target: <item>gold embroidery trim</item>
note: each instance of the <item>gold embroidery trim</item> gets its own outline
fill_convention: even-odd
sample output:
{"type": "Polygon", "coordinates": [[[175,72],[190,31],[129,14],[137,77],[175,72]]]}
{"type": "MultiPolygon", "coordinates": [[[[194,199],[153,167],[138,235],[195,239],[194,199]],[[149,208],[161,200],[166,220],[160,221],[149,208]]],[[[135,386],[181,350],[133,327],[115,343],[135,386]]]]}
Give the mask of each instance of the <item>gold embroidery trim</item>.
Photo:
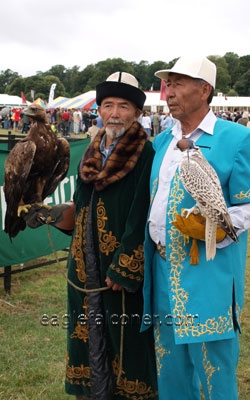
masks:
{"type": "Polygon", "coordinates": [[[71,247],[71,254],[76,264],[76,269],[78,280],[83,283],[86,282],[86,271],[84,259],[83,254],[86,250],[86,230],[88,211],[88,207],[83,207],[80,211],[77,217],[75,225],[76,225],[75,232],[71,247]],[[84,220],[82,219],[84,215],[84,220]]]}
{"type": "Polygon", "coordinates": [[[91,386],[90,381],[90,367],[86,366],[85,367],[82,363],[80,366],[69,365],[69,356],[67,352],[66,361],[66,378],[69,383],[72,384],[76,385],[77,384],[90,387],[91,386]],[[82,379],[86,379],[88,381],[84,383],[78,381],[82,379]]]}
{"type": "MultiPolygon", "coordinates": [[[[122,371],[122,375],[115,391],[115,395],[124,396],[124,398],[134,400],[142,400],[155,398],[157,396],[157,392],[153,392],[152,388],[149,386],[144,382],[140,381],[137,379],[134,381],[128,380],[125,376],[124,378],[125,372],[126,371],[122,371]]],[[[118,377],[119,369],[119,358],[120,357],[116,356],[112,363],[114,374],[117,378],[118,377]]]]}
{"type": "MultiPolygon", "coordinates": [[[[189,299],[189,294],[181,285],[181,276],[183,268],[183,263],[187,256],[184,246],[184,236],[174,225],[170,224],[171,226],[168,232],[170,239],[170,253],[168,259],[170,263],[170,282],[172,295],[172,299],[174,302],[174,307],[172,311],[174,315],[186,315],[186,304],[189,299]]],[[[198,337],[207,334],[222,334],[233,330],[232,311],[231,306],[229,308],[227,317],[219,316],[217,319],[213,318],[206,320],[205,322],[194,325],[191,320],[184,324],[180,324],[179,326],[175,326],[175,331],[180,338],[191,335],[194,337],[198,337]]],[[[174,177],[173,186],[170,193],[170,198],[168,215],[171,221],[173,221],[177,212],[177,206],[180,204],[184,197],[184,191],[181,182],[181,178],[177,172],[174,177]]]]}
{"type": "Polygon", "coordinates": [[[160,376],[161,374],[162,363],[162,359],[165,355],[166,354],[171,354],[171,352],[165,349],[160,340],[160,334],[159,323],[156,323],[155,330],[155,349],[156,359],[157,371],[157,375],[160,376]]]}
{"type": "MultiPolygon", "coordinates": [[[[130,256],[126,254],[122,253],[119,255],[118,264],[124,269],[116,268],[117,273],[118,272],[122,274],[121,275],[125,277],[129,277],[138,280],[136,281],[140,281],[143,279],[144,265],[144,258],[143,245],[139,245],[138,248],[133,250],[133,255],[130,256]],[[123,270],[126,269],[132,273],[133,274],[128,274],[123,270]],[[139,275],[141,276],[133,277],[135,276],[133,275],[137,273],[141,274],[139,275]]],[[[114,265],[112,265],[111,268],[113,267],[114,270],[114,265]]]]}
{"type": "Polygon", "coordinates": [[[115,251],[116,248],[120,247],[120,243],[117,241],[115,236],[113,235],[111,231],[107,232],[105,228],[106,223],[107,219],[105,208],[104,209],[104,204],[100,198],[99,199],[97,206],[97,222],[99,241],[99,251],[107,256],[111,253],[115,251]]]}
{"type": "Polygon", "coordinates": [[[242,200],[249,199],[250,197],[250,188],[248,191],[244,193],[242,190],[240,193],[233,196],[235,198],[238,200],[242,200]]]}
{"type": "Polygon", "coordinates": [[[202,361],[206,377],[207,382],[207,386],[209,394],[209,399],[212,399],[211,392],[212,394],[212,389],[211,380],[215,372],[220,370],[220,368],[219,367],[215,368],[211,363],[208,358],[208,351],[205,345],[205,343],[202,343],[203,359],[203,361],[202,361]]]}

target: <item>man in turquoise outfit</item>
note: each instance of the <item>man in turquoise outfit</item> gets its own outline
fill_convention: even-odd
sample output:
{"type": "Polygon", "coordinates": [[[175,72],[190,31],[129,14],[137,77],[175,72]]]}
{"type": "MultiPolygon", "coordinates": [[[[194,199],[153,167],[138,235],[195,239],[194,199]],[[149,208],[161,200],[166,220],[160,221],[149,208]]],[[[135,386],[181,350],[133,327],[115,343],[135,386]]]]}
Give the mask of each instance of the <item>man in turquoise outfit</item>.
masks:
{"type": "MultiPolygon", "coordinates": [[[[244,285],[247,245],[247,231],[250,225],[250,130],[237,124],[216,118],[209,106],[213,96],[216,79],[216,65],[206,58],[189,58],[181,57],[171,69],[156,72],[156,76],[167,82],[166,102],[175,121],[174,126],[164,131],[155,138],[153,145],[156,152],[153,163],[150,182],[151,202],[146,230],[145,252],[144,303],[144,319],[142,323],[142,332],[153,324],[154,328],[159,396],[159,400],[199,400],[201,385],[206,400],[234,400],[238,399],[236,370],[239,352],[240,315],[243,305],[244,285]],[[182,210],[193,207],[196,203],[184,188],[178,169],[182,155],[176,143],[184,137],[190,139],[201,149],[202,153],[218,174],[229,213],[238,236],[238,242],[234,243],[228,236],[223,235],[217,244],[215,259],[206,262],[204,235],[199,236],[196,266],[190,257],[196,227],[199,223],[193,215],[190,222],[182,217],[182,210]],[[180,218],[189,230],[181,229],[180,218]],[[187,241],[187,231],[190,237],[187,241]]],[[[204,231],[204,226],[200,223],[200,232],[204,231]]]]}

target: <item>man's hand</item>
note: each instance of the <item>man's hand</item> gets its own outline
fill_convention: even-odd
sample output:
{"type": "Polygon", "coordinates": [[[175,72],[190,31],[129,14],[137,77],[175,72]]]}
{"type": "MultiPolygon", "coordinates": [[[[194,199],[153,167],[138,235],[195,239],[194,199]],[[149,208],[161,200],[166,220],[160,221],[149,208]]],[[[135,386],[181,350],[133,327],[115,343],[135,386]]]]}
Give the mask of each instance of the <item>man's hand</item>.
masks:
{"type": "MultiPolygon", "coordinates": [[[[205,228],[206,218],[200,214],[196,214],[192,213],[187,217],[184,215],[182,216],[178,214],[176,215],[176,219],[172,223],[175,227],[185,235],[195,239],[201,240],[205,241],[205,228]]],[[[220,242],[225,238],[226,234],[222,229],[218,227],[216,233],[216,242],[220,242]]]]}
{"type": "Polygon", "coordinates": [[[114,291],[121,291],[123,287],[120,285],[115,283],[108,277],[107,276],[105,280],[107,287],[108,287],[112,289],[114,291]]]}

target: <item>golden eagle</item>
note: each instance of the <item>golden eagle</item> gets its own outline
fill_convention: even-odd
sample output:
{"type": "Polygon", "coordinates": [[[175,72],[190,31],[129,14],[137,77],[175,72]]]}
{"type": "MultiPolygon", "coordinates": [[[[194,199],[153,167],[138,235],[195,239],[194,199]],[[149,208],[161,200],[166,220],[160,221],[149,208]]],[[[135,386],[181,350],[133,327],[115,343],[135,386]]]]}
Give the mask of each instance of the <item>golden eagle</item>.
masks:
{"type": "Polygon", "coordinates": [[[25,221],[22,217],[22,211],[27,212],[29,207],[24,206],[36,203],[42,203],[45,198],[53,193],[62,179],[66,176],[69,167],[70,155],[70,147],[68,141],[63,138],[58,138],[47,122],[45,109],[38,105],[29,105],[23,112],[33,120],[29,131],[25,138],[21,140],[13,147],[5,161],[4,188],[5,198],[7,205],[5,220],[5,232],[12,238],[16,236],[20,231],[25,229],[26,225],[25,221]]]}

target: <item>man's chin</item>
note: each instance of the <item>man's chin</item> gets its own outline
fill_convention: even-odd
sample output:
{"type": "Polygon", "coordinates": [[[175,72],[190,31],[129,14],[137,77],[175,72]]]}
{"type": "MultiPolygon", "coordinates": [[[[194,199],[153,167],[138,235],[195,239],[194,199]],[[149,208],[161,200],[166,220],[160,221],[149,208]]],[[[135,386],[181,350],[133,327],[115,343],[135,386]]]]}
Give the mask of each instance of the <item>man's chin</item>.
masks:
{"type": "Polygon", "coordinates": [[[106,134],[112,139],[116,139],[123,135],[125,131],[125,128],[122,128],[118,130],[119,129],[114,129],[106,128],[106,134]]]}

